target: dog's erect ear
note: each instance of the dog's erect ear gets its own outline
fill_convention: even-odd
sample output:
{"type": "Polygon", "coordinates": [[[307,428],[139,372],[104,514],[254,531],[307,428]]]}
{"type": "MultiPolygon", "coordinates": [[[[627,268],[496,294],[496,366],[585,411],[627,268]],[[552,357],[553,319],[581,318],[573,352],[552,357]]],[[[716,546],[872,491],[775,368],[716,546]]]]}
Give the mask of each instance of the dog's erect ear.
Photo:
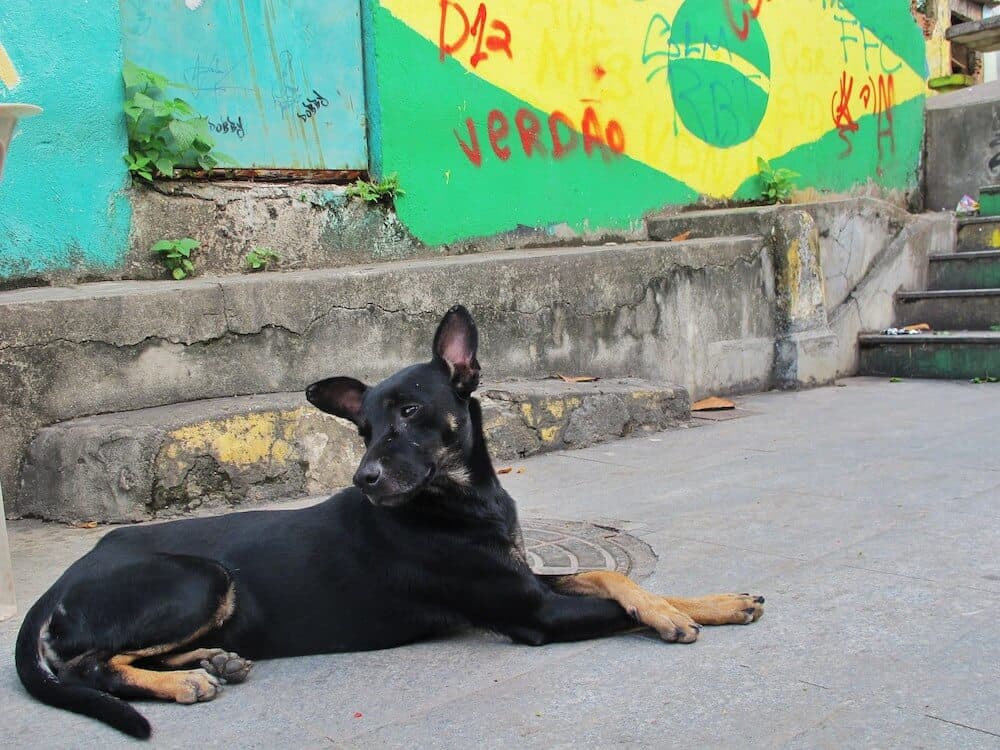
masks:
{"type": "Polygon", "coordinates": [[[434,338],[433,351],[435,359],[441,361],[448,367],[455,390],[461,397],[467,397],[479,386],[480,366],[476,358],[478,343],[478,333],[476,325],[471,315],[465,307],[459,305],[450,309],[441,320],[434,338]]]}
{"type": "Polygon", "coordinates": [[[349,420],[357,425],[361,425],[363,396],[367,388],[365,384],[355,379],[347,377],[333,377],[311,384],[306,390],[306,397],[308,401],[321,410],[339,417],[349,420]]]}

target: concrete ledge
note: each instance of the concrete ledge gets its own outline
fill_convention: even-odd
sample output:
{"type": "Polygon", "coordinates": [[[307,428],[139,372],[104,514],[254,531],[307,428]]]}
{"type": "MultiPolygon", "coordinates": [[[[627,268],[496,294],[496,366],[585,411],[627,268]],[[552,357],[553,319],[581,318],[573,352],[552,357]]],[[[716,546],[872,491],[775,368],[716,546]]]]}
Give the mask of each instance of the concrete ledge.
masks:
{"type": "MultiPolygon", "coordinates": [[[[349,484],[364,447],[352,424],[315,410],[299,392],[209,400],[70,420],[40,430],[29,449],[23,470],[19,513],[59,521],[129,522],[179,515],[202,509],[225,509],[320,494],[349,484]]],[[[503,461],[567,447],[584,447],[640,431],[661,430],[683,424],[689,417],[690,404],[686,390],[674,385],[633,380],[612,380],[571,385],[558,381],[498,383],[481,389],[485,430],[496,459],[503,461]]]]}
{"type": "Polygon", "coordinates": [[[540,377],[556,372],[677,382],[696,394],[759,390],[771,385],[775,331],[775,279],[770,253],[760,238],[743,237],[676,243],[645,242],[625,245],[513,251],[340,269],[195,279],[182,282],[106,282],[67,288],[22,289],[0,294],[0,389],[9,396],[0,402],[0,477],[8,491],[8,512],[19,513],[19,466],[29,441],[41,427],[84,416],[230,396],[299,391],[319,378],[345,373],[372,381],[428,356],[432,334],[443,310],[460,301],[468,306],[481,324],[481,360],[489,378],[540,377]]]}

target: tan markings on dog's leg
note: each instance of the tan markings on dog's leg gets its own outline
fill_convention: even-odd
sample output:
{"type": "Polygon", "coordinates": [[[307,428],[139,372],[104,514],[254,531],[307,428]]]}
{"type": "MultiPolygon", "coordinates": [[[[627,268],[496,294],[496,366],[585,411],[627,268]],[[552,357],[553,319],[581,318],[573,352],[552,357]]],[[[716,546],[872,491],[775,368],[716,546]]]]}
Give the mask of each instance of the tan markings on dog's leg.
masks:
{"type": "Polygon", "coordinates": [[[221,652],[221,649],[200,648],[192,651],[170,654],[159,659],[158,663],[165,667],[178,668],[200,663],[203,659],[207,659],[221,652]]]}
{"type": "Polygon", "coordinates": [[[702,625],[749,624],[759,619],[764,613],[764,597],[747,594],[721,594],[694,598],[666,598],[672,605],[702,625]]]}
{"type": "Polygon", "coordinates": [[[160,672],[133,667],[132,662],[141,657],[135,654],[123,655],[111,657],[107,665],[125,684],[148,692],[155,697],[184,704],[213,700],[221,691],[221,680],[203,669],[160,672]]]}
{"type": "MultiPolygon", "coordinates": [[[[156,697],[181,703],[191,703],[213,699],[221,690],[221,680],[204,669],[160,672],[138,668],[132,664],[139,659],[165,656],[200,638],[209,632],[219,627],[229,619],[235,610],[235,588],[231,583],[210,620],[189,636],[178,641],[135,650],[113,656],[108,661],[108,665],[128,685],[148,691],[156,697]]],[[[221,650],[204,650],[213,654],[221,650]]]]}
{"type": "Polygon", "coordinates": [[[648,592],[620,573],[608,571],[594,571],[565,577],[556,584],[556,590],[566,593],[603,598],[615,601],[639,622],[656,630],[662,639],[671,642],[691,643],[697,639],[700,627],[692,618],[675,607],[666,598],[648,592]]]}

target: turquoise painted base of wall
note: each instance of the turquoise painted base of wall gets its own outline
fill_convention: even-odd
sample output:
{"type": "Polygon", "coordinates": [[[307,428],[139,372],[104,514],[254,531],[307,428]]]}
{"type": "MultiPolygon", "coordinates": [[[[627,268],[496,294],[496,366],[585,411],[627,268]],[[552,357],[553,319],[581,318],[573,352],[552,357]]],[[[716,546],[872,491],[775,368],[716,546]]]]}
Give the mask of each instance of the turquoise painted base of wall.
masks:
{"type": "Polygon", "coordinates": [[[14,65],[21,81],[10,90],[0,80],[0,102],[26,102],[44,107],[44,114],[21,124],[11,146],[0,191],[0,281],[53,274],[70,269],[107,268],[121,264],[126,251],[132,210],[124,191],[129,180],[121,158],[127,147],[122,108],[121,55],[121,27],[118,2],[66,3],[61,0],[5,0],[0,6],[0,41],[14,65]]]}

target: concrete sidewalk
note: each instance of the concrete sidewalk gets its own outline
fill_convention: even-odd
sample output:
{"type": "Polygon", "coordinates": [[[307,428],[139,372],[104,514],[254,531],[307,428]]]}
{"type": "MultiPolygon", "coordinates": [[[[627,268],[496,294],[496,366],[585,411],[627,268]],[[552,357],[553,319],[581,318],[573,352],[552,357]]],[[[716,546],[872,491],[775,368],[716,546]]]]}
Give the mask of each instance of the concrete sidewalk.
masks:
{"type": "MultiPolygon", "coordinates": [[[[245,685],[229,687],[217,701],[190,707],[148,703],[140,707],[154,725],[153,746],[162,748],[673,747],[913,748],[1000,747],[1000,456],[997,449],[1000,385],[855,379],[841,387],[743,398],[737,419],[524,461],[525,472],[504,477],[524,516],[623,520],[660,555],[649,588],[680,595],[732,590],[766,594],[768,611],[759,623],[746,627],[706,628],[696,645],[669,645],[641,635],[535,649],[510,645],[491,635],[475,634],[383,652],[260,662],[245,685]]],[[[128,747],[135,743],[98,723],[32,702],[18,685],[11,658],[17,622],[0,624],[0,746],[7,748],[128,747]]],[[[22,610],[103,532],[36,522],[13,522],[9,531],[22,610]]]]}

